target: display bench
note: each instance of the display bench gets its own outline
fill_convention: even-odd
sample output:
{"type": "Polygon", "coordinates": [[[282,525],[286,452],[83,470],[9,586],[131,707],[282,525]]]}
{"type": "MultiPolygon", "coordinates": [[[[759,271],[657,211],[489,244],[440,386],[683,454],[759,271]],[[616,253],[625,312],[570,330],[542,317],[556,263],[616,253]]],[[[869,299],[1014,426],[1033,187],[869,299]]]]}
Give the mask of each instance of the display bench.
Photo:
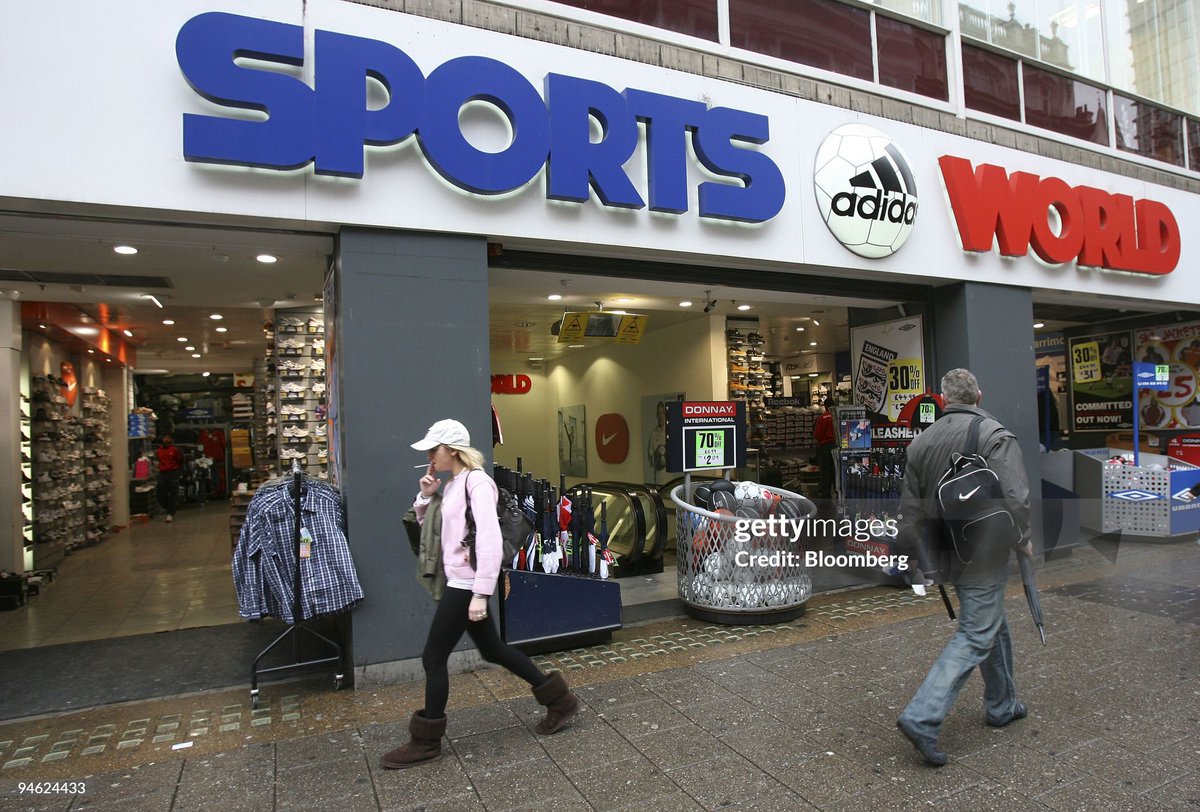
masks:
{"type": "Polygon", "coordinates": [[[1121,531],[1123,540],[1162,542],[1190,540],[1200,535],[1200,468],[1180,460],[1157,454],[1140,453],[1138,466],[1109,462],[1127,452],[1119,447],[1075,452],[1075,488],[1081,499],[1080,521],[1084,527],[1106,533],[1121,531]]]}

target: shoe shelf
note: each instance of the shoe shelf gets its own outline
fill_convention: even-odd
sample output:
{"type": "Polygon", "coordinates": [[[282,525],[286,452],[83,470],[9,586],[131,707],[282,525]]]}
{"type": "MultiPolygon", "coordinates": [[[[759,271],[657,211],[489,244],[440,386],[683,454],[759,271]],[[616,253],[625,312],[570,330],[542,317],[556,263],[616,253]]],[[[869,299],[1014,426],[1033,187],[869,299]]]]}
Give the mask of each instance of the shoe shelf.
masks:
{"type": "Polygon", "coordinates": [[[283,472],[290,470],[294,460],[298,460],[306,474],[325,479],[327,470],[325,329],[323,311],[319,309],[277,311],[275,341],[269,350],[268,375],[274,387],[273,418],[269,431],[277,471],[283,472]]]}
{"type": "Polygon", "coordinates": [[[85,481],[83,470],[83,425],[80,417],[73,415],[64,392],[66,384],[62,379],[48,375],[34,375],[31,381],[30,451],[34,558],[36,566],[42,566],[61,554],[73,551],[86,543],[85,481]]]}
{"type": "Polygon", "coordinates": [[[83,433],[82,437],[85,486],[84,504],[87,515],[85,545],[89,546],[102,542],[111,530],[112,462],[109,397],[103,389],[84,387],[81,407],[83,433]]]}

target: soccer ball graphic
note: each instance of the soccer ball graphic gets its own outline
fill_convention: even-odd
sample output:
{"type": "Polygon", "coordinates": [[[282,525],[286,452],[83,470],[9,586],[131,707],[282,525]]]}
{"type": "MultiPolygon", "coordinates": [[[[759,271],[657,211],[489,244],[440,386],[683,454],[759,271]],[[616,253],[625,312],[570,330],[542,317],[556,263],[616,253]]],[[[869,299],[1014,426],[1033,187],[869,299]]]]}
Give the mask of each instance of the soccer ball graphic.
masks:
{"type": "Polygon", "coordinates": [[[818,149],[815,161],[814,187],[819,210],[833,236],[852,252],[864,257],[877,259],[889,256],[899,250],[912,231],[918,207],[917,187],[907,157],[892,139],[875,128],[861,124],[845,124],[833,130],[818,149]]]}

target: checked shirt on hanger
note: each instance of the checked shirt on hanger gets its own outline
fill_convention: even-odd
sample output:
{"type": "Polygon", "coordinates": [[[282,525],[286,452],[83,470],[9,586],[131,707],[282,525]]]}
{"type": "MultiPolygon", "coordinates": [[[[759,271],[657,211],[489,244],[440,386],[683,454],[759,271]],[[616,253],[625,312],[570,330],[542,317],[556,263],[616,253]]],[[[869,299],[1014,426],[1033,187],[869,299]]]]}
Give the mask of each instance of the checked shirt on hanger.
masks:
{"type": "Polygon", "coordinates": [[[249,620],[257,620],[269,615],[290,623],[345,610],[357,604],[363,596],[348,546],[341,496],[333,486],[305,478],[301,493],[302,535],[311,537],[311,545],[301,548],[301,618],[293,618],[295,573],[297,564],[295,545],[295,507],[290,481],[262,487],[250,502],[233,558],[233,574],[241,616],[249,620]]]}

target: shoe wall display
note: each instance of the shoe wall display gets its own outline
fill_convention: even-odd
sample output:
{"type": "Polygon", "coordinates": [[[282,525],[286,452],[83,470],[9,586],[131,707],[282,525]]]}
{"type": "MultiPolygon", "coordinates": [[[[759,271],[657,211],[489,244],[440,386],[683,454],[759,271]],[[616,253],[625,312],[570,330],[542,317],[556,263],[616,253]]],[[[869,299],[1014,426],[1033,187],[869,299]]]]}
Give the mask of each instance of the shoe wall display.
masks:
{"type": "Polygon", "coordinates": [[[21,462],[20,462],[23,525],[22,533],[24,547],[31,547],[34,543],[34,517],[33,488],[35,481],[32,470],[32,439],[26,439],[32,437],[30,402],[26,395],[22,395],[19,404],[20,425],[23,436],[20,445],[21,462]]]}
{"type": "Polygon", "coordinates": [[[90,546],[103,541],[109,533],[111,526],[112,475],[111,471],[112,459],[109,412],[110,402],[105,390],[84,386],[81,406],[83,433],[83,455],[86,501],[84,505],[87,517],[84,545],[90,546]]]}
{"type": "Polygon", "coordinates": [[[272,443],[274,472],[290,471],[293,461],[299,461],[306,474],[321,478],[326,477],[327,461],[325,409],[326,384],[325,335],[323,310],[319,309],[277,311],[275,320],[276,332],[274,344],[267,350],[267,375],[274,398],[265,433],[272,443]]]}
{"type": "Polygon", "coordinates": [[[87,516],[84,497],[86,483],[83,463],[85,459],[84,441],[85,427],[84,420],[70,413],[70,409],[61,393],[61,381],[52,375],[34,375],[31,381],[31,404],[37,404],[30,418],[30,487],[33,524],[31,528],[35,562],[40,566],[51,561],[61,552],[69,552],[87,544],[87,516]]]}

